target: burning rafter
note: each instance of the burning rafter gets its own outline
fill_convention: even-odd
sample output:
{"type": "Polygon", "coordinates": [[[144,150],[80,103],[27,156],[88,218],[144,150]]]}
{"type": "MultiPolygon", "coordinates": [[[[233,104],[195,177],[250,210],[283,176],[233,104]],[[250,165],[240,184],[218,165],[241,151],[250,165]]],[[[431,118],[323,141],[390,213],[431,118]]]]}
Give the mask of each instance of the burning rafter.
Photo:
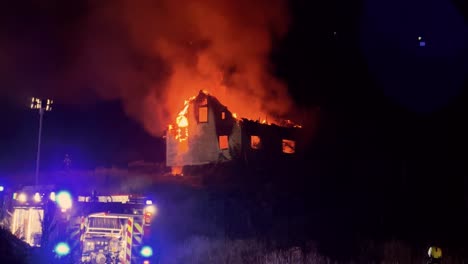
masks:
{"type": "MultiPolygon", "coordinates": [[[[176,129],[176,138],[180,141],[187,140],[188,136],[188,128],[189,122],[187,117],[189,105],[196,99],[196,96],[193,96],[188,99],[184,101],[184,107],[178,114],[176,118],[176,123],[177,129],[173,125],[169,125],[169,130],[176,129]]],[[[238,117],[237,113],[234,112],[231,114],[234,119],[239,120],[244,119],[256,122],[260,122],[261,124],[272,125],[272,124],[284,127],[302,128],[302,126],[288,119],[277,121],[270,121],[266,118],[262,119],[258,117],[258,120],[253,120],[249,118],[242,118],[238,117]]],[[[205,90],[199,91],[207,96],[211,95],[205,90]]],[[[263,114],[258,116],[264,116],[263,114]]]]}

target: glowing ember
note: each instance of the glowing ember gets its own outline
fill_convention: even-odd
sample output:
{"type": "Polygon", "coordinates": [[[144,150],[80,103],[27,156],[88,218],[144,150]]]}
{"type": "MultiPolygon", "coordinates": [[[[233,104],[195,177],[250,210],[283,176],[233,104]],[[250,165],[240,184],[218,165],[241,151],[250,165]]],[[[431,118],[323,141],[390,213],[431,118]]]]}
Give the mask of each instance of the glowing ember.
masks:
{"type": "Polygon", "coordinates": [[[176,120],[177,123],[179,128],[183,128],[188,127],[188,119],[184,116],[178,116],[176,120]]]}
{"type": "Polygon", "coordinates": [[[182,166],[175,166],[171,167],[171,174],[174,175],[179,175],[183,176],[182,170],[182,166]]]}

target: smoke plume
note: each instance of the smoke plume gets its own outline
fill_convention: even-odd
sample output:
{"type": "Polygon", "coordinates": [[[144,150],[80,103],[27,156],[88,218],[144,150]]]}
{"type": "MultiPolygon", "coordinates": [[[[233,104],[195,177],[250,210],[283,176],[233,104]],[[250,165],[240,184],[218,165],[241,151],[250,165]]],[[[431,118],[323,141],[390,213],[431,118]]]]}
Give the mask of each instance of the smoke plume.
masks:
{"type": "Polygon", "coordinates": [[[197,94],[199,90],[206,90],[240,116],[255,119],[267,115],[282,115],[287,113],[292,105],[285,85],[271,74],[272,66],[269,59],[273,41],[281,38],[287,31],[288,22],[286,2],[279,0],[205,0],[201,1],[185,0],[115,0],[111,1],[90,1],[85,5],[68,7],[64,4],[59,8],[44,4],[33,9],[39,12],[34,30],[25,28],[18,31],[18,36],[9,41],[0,41],[0,57],[6,62],[14,64],[13,68],[0,64],[0,71],[5,74],[4,83],[9,82],[15,89],[14,94],[24,96],[34,92],[70,102],[77,98],[96,97],[108,100],[120,100],[128,115],[140,121],[151,134],[159,136],[182,108],[185,99],[197,94]],[[32,82],[39,91],[28,90],[32,82]],[[22,54],[19,59],[5,54],[22,54]]]}

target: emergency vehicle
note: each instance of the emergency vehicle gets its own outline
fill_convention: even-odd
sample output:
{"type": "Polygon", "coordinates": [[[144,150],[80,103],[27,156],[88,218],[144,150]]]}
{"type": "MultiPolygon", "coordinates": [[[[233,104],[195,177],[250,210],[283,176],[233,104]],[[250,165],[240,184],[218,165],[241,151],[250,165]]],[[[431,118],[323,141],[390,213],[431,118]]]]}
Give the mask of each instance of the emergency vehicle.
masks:
{"type": "Polygon", "coordinates": [[[82,196],[78,197],[78,201],[84,214],[81,217],[80,231],[81,253],[81,263],[97,263],[101,264],[108,263],[134,264],[138,263],[145,264],[154,263],[153,249],[150,243],[150,227],[151,221],[156,213],[156,206],[152,204],[152,201],[140,196],[126,195],[112,195],[108,196],[98,196],[90,197],[82,196]]]}
{"type": "MultiPolygon", "coordinates": [[[[13,234],[33,247],[39,247],[43,239],[44,228],[48,228],[48,224],[50,224],[54,216],[46,218],[43,216],[50,216],[47,214],[55,214],[55,211],[48,205],[52,205],[55,209],[55,197],[54,186],[48,185],[46,186],[26,186],[13,193],[11,200],[5,201],[10,204],[11,216],[9,228],[12,234],[13,234]]],[[[70,208],[64,205],[63,211],[64,213],[70,208]]]]}
{"type": "Polygon", "coordinates": [[[13,193],[11,201],[10,232],[33,247],[41,247],[43,242],[56,243],[60,241],[67,241],[68,252],[73,252],[74,263],[119,264],[146,264],[155,263],[156,258],[151,244],[150,225],[157,212],[157,208],[152,201],[141,195],[97,195],[81,196],[73,197],[68,191],[57,191],[54,186],[27,186],[13,193]]]}

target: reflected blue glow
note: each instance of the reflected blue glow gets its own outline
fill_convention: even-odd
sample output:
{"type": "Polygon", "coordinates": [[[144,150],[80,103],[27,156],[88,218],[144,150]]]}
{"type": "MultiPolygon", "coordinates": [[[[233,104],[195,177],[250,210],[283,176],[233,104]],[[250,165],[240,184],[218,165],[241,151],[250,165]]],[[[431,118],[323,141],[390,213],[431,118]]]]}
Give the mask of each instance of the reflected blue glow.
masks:
{"type": "Polygon", "coordinates": [[[64,256],[69,254],[70,252],[70,248],[68,244],[64,242],[60,242],[55,246],[54,250],[58,256],[64,256]]]}
{"type": "Polygon", "coordinates": [[[57,194],[56,194],[55,198],[56,202],[61,209],[64,210],[70,209],[72,206],[72,198],[70,193],[66,191],[62,191],[57,194]]]}
{"type": "Polygon", "coordinates": [[[149,246],[143,246],[141,250],[140,251],[141,256],[146,257],[151,257],[153,255],[153,251],[151,247],[149,246]]]}

